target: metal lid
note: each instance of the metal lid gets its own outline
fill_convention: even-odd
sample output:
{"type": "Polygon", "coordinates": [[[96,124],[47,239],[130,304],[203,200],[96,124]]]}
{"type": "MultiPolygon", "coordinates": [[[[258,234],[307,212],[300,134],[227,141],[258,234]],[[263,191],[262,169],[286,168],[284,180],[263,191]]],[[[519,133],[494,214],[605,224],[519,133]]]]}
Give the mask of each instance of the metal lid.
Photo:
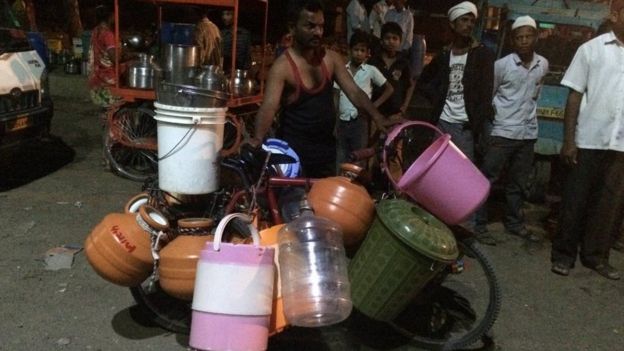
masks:
{"type": "Polygon", "coordinates": [[[376,209],[378,218],[389,231],[401,241],[420,253],[436,261],[452,261],[456,259],[458,255],[458,250],[456,241],[451,231],[445,224],[429,213],[416,205],[400,199],[393,199],[391,200],[383,200],[378,204],[376,209]]]}

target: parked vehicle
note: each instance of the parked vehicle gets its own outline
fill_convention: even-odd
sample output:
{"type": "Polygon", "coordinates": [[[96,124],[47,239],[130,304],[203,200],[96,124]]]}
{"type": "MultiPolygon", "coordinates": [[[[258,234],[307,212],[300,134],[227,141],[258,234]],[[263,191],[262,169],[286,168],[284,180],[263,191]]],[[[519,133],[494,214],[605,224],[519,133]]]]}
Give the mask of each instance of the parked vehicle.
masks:
{"type": "Polygon", "coordinates": [[[20,25],[13,14],[11,8],[6,0],[1,0],[0,5],[0,147],[7,147],[26,140],[47,135],[49,131],[53,114],[53,104],[50,97],[48,79],[48,70],[44,61],[30,43],[27,33],[20,25]]]}

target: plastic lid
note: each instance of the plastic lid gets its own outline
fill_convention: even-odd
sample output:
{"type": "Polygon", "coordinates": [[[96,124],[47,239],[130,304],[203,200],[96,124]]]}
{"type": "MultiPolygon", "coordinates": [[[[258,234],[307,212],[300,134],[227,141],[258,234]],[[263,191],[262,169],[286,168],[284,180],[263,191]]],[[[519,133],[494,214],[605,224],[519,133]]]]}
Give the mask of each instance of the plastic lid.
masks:
{"type": "Polygon", "coordinates": [[[453,234],[447,226],[431,214],[416,205],[400,199],[382,200],[376,208],[377,216],[387,229],[391,231],[393,235],[406,244],[423,255],[437,261],[452,261],[456,259],[458,255],[457,243],[453,234]]]}

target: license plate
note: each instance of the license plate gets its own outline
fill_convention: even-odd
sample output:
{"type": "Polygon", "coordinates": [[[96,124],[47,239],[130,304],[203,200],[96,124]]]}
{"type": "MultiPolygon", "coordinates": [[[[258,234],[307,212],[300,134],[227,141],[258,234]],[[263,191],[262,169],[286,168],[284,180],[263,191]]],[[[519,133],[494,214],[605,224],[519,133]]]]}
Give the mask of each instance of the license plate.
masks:
{"type": "Polygon", "coordinates": [[[23,116],[11,121],[7,122],[7,131],[15,131],[26,128],[32,125],[31,119],[27,116],[23,116]]]}

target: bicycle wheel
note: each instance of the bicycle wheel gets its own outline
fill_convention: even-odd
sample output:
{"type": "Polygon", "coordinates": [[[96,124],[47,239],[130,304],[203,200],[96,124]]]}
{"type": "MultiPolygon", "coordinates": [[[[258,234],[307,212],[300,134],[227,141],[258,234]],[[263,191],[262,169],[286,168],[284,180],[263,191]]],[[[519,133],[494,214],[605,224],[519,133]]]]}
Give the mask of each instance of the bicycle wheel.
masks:
{"type": "Polygon", "coordinates": [[[151,110],[138,106],[130,106],[119,109],[106,123],[104,134],[104,156],[110,168],[114,173],[135,181],[143,181],[157,174],[156,133],[156,123],[153,118],[151,110]]]}
{"type": "Polygon", "coordinates": [[[435,350],[455,350],[473,345],[487,333],[493,325],[500,311],[501,297],[501,290],[492,265],[489,259],[476,241],[470,238],[457,241],[461,256],[456,263],[450,266],[429,284],[395,320],[390,323],[392,327],[405,336],[409,337],[414,345],[435,350]]]}
{"type": "Polygon", "coordinates": [[[165,293],[157,282],[151,288],[148,280],[139,286],[130,288],[131,293],[141,311],[148,319],[164,329],[177,333],[186,334],[190,334],[191,312],[191,302],[178,299],[165,293]]]}

